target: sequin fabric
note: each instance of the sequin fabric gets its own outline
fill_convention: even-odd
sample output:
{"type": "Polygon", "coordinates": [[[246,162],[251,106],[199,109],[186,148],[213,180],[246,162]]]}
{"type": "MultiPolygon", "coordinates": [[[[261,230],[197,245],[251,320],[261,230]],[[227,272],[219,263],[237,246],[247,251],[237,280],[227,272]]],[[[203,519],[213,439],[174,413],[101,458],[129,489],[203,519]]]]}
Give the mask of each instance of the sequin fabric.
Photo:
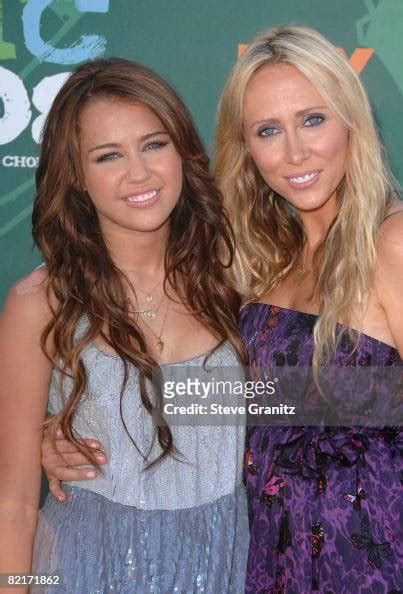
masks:
{"type": "MultiPolygon", "coordinates": [[[[100,439],[109,459],[103,473],[96,480],[65,484],[69,496],[67,504],[61,504],[49,494],[40,512],[34,547],[33,572],[40,574],[59,572],[64,585],[42,590],[51,594],[149,594],[226,594],[243,594],[249,536],[248,530],[246,496],[242,482],[242,467],[245,431],[244,426],[172,426],[175,446],[186,455],[186,463],[170,457],[144,472],[144,459],[125,432],[119,412],[119,404],[123,367],[120,360],[90,344],[83,350],[82,359],[87,371],[88,389],[81,402],[74,420],[74,427],[80,435],[100,439]]],[[[160,450],[153,436],[152,420],[141,405],[136,370],[130,369],[129,379],[124,395],[122,413],[128,429],[141,453],[151,451],[151,460],[160,450]]],[[[221,365],[236,366],[236,357],[231,347],[225,343],[208,359],[211,369],[221,365]]],[[[53,413],[61,409],[63,400],[58,372],[54,370],[49,395],[49,405],[53,413]]],[[[181,366],[202,366],[204,359],[204,355],[181,362],[181,366]]],[[[164,378],[172,369],[173,365],[162,366],[164,378]]],[[[68,394],[68,381],[64,388],[68,394]]]]}

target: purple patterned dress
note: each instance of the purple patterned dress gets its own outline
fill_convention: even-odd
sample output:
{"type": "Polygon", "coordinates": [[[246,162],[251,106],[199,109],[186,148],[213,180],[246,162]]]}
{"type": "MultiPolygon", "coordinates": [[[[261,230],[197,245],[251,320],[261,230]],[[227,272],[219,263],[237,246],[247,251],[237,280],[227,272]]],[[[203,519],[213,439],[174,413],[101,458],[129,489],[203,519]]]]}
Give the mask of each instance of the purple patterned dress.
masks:
{"type": "MultiPolygon", "coordinates": [[[[314,591],[323,594],[397,594],[403,591],[402,578],[398,568],[402,566],[402,523],[403,501],[401,484],[402,476],[402,434],[397,427],[379,428],[258,426],[248,428],[245,474],[249,503],[251,537],[246,588],[246,594],[309,594],[314,591]]],[[[317,317],[313,315],[266,304],[251,303],[241,310],[240,329],[248,349],[251,365],[257,368],[279,366],[310,366],[313,349],[313,330],[317,317]]],[[[402,366],[398,350],[364,334],[353,354],[347,339],[338,348],[331,365],[346,366],[402,366]]]]}

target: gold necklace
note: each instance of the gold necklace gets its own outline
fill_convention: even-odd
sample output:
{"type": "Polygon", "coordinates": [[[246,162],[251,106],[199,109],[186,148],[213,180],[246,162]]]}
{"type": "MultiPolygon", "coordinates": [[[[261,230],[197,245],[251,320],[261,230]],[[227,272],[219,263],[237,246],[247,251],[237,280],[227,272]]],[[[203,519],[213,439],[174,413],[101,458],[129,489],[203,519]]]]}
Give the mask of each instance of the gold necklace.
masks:
{"type": "Polygon", "coordinates": [[[164,298],[165,294],[164,292],[159,303],[156,308],[157,309],[143,308],[139,308],[131,311],[130,313],[132,313],[140,315],[150,320],[154,320],[157,318],[159,310],[164,298]]]}
{"type": "Polygon", "coordinates": [[[168,299],[168,302],[163,321],[161,329],[158,335],[144,319],[143,322],[148,329],[155,338],[156,340],[156,347],[159,353],[160,354],[161,354],[163,350],[165,345],[163,341],[162,342],[162,337],[167,317],[168,311],[170,306],[170,302],[168,299]]]}
{"type": "Polygon", "coordinates": [[[296,281],[300,284],[306,279],[310,272],[310,269],[305,268],[304,255],[304,250],[302,250],[301,255],[301,263],[297,268],[295,272],[295,275],[296,281]]]}
{"type": "Polygon", "coordinates": [[[160,279],[151,290],[145,290],[136,285],[133,284],[136,290],[138,290],[145,295],[145,300],[147,303],[151,303],[153,300],[153,293],[157,287],[158,287],[161,282],[160,279]]]}

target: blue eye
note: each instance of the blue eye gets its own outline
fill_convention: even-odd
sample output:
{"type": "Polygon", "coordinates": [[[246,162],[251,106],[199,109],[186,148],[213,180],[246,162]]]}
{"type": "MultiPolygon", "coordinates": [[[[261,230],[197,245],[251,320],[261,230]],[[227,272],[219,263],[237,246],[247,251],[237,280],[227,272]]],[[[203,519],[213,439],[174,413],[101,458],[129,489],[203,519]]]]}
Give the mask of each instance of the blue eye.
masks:
{"type": "Polygon", "coordinates": [[[273,126],[266,126],[261,128],[260,128],[257,133],[259,137],[269,137],[277,135],[279,133],[279,129],[273,126]]]}
{"type": "Polygon", "coordinates": [[[114,160],[119,157],[119,153],[114,152],[110,152],[100,156],[100,157],[97,158],[96,162],[109,161],[114,160]]]}
{"type": "Polygon", "coordinates": [[[325,120],[325,116],[318,114],[311,114],[306,117],[304,121],[304,125],[309,127],[313,127],[318,126],[325,120]]]}

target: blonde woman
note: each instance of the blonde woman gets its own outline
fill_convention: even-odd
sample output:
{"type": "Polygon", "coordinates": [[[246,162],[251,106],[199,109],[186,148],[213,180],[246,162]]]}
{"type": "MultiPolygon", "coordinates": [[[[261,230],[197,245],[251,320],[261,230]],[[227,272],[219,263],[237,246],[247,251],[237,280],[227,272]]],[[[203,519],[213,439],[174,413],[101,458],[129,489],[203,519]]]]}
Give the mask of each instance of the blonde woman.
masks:
{"type": "MultiPolygon", "coordinates": [[[[223,93],[218,114],[216,171],[236,235],[237,259],[234,274],[245,299],[250,301],[241,311],[240,329],[249,352],[251,366],[258,369],[282,366],[315,367],[318,381],[319,365],[346,367],[346,372],[361,366],[402,366],[403,347],[403,211],[396,199],[395,186],[384,162],[365,91],[358,77],[338,50],[317,32],[300,25],[264,31],[252,41],[233,69],[223,93]]],[[[312,591],[343,594],[354,592],[388,593],[401,591],[398,562],[402,552],[401,513],[403,506],[399,476],[399,432],[397,428],[328,427],[318,418],[314,427],[250,427],[247,443],[246,480],[249,499],[251,537],[246,590],[248,594],[279,593],[306,594],[312,591]]],[[[367,382],[360,382],[356,391],[331,391],[332,404],[339,413],[345,404],[370,414],[368,401],[374,396],[367,382]]],[[[312,383],[298,394],[306,408],[312,400],[312,383]]],[[[385,405],[392,409],[392,392],[378,394],[385,405]]]]}

